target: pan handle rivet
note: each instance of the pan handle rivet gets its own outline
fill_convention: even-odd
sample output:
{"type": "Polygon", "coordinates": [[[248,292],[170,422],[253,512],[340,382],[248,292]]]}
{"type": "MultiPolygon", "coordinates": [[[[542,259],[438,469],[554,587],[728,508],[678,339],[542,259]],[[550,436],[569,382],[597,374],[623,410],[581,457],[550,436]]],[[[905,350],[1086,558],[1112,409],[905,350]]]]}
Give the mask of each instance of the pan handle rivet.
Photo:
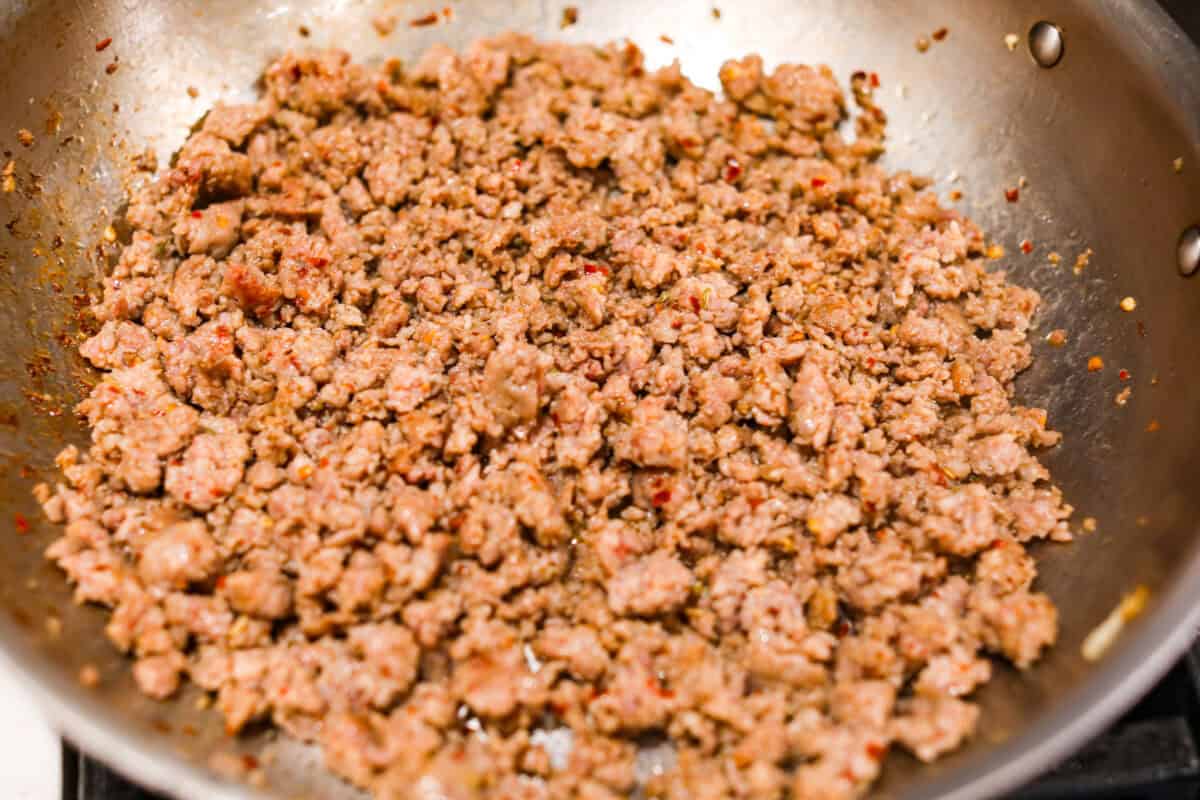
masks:
{"type": "Polygon", "coordinates": [[[1200,268],[1200,225],[1192,225],[1184,231],[1179,240],[1177,254],[1179,271],[1184,277],[1194,275],[1200,268]]]}
{"type": "Polygon", "coordinates": [[[1061,29],[1053,23],[1046,21],[1039,21],[1031,27],[1028,38],[1028,45],[1033,59],[1040,67],[1047,68],[1054,67],[1062,59],[1064,52],[1064,41],[1061,29]]]}

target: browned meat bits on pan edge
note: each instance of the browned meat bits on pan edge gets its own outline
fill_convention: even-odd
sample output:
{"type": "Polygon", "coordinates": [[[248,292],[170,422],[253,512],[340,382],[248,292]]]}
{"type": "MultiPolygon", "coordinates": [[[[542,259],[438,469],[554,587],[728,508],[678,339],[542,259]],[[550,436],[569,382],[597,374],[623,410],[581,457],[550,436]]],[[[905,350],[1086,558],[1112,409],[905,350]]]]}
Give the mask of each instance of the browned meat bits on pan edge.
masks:
{"type": "Polygon", "coordinates": [[[1012,379],[1031,362],[1027,333],[1039,296],[985,269],[985,236],[972,222],[941,206],[922,180],[879,167],[885,121],[863,72],[851,80],[856,116],[828,68],[786,65],[766,74],[756,55],[723,66],[723,98],[691,85],[674,66],[648,72],[634,46],[578,47],[502,34],[458,54],[437,45],[400,75],[356,65],[341,51],[284,56],[269,67],[259,103],[213,109],[166,173],[129,199],[131,237],[94,310],[104,327],[80,349],[105,375],[81,408],[92,428],[92,447],[61,453],[62,484],[39,489],[47,514],[66,529],[48,553],[76,583],[78,599],[112,607],[108,636],[133,657],[136,681],[152,697],[169,697],[185,678],[211,692],[231,732],[260,717],[323,747],[330,769],[381,797],[403,797],[419,778],[452,797],[623,797],[633,788],[638,737],[663,734],[675,744],[675,765],[646,786],[650,796],[851,797],[868,789],[893,743],[928,761],[961,745],[977,724],[971,693],[990,678],[992,654],[1026,668],[1056,636],[1056,609],[1033,584],[1029,540],[1067,538],[1068,507],[1031,451],[1057,443],[1043,411],[1012,404],[1012,379]],[[571,731],[568,754],[543,746],[551,728],[571,731]]]}

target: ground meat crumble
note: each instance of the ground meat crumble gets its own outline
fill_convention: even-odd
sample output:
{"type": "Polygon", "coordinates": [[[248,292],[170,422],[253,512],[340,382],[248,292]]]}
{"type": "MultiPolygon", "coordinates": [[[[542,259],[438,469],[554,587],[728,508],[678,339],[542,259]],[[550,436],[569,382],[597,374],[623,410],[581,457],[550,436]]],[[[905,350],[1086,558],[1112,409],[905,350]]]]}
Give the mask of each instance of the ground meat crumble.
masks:
{"type": "Polygon", "coordinates": [[[461,55],[437,45],[410,66],[361,67],[340,51],[285,55],[267,69],[259,102],[213,109],[169,169],[130,198],[131,238],[93,310],[103,327],[80,350],[104,375],[82,406],[93,444],[59,454],[62,482],[38,488],[48,517],[66,527],[48,553],[72,579],[78,600],[110,606],[109,638],[134,659],[134,678],[149,696],[168,698],[186,679],[211,692],[231,734],[262,718],[323,748],[329,768],[379,797],[618,798],[634,790],[638,747],[649,735],[674,744],[673,766],[642,786],[648,797],[850,798],[868,790],[893,743],[927,762],[961,745],[978,722],[970,694],[990,678],[992,654],[1027,668],[1056,637],[1056,608],[1033,584],[1029,541],[1067,538],[1068,507],[1031,451],[1058,443],[1041,410],[1012,405],[1012,380],[1031,360],[1027,333],[1039,296],[986,269],[983,232],[925,191],[925,180],[879,167],[885,119],[864,72],[852,77],[853,123],[844,91],[827,68],[787,65],[766,72],[757,55],[724,64],[717,96],[683,79],[677,65],[649,72],[633,45],[567,46],[510,34],[476,42],[461,55]],[[567,731],[568,749],[546,745],[567,731]]]}

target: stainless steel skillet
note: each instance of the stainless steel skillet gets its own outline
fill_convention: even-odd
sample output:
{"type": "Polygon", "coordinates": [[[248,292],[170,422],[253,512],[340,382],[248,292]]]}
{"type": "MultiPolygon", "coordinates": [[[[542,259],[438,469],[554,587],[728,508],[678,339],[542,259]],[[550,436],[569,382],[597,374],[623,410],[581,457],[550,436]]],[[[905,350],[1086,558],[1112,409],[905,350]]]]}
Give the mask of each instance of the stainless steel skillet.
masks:
{"type": "Polygon", "coordinates": [[[282,797],[350,798],[354,794],[322,772],[317,755],[264,734],[232,743],[192,694],[165,705],[141,697],[102,634],[103,614],[73,605],[64,579],[40,557],[54,531],[42,525],[29,493],[63,443],[83,438],[68,408],[78,393],[77,367],[61,337],[73,313],[79,280],[95,270],[91,249],[119,210],[128,159],[148,146],[166,158],[214,100],[250,97],[257,74],[271,56],[289,47],[340,45],[362,59],[414,55],[436,40],[458,45],[504,28],[585,42],[627,36],[644,47],[652,64],[679,57],[687,74],[713,87],[720,62],[756,50],[768,61],[829,62],[843,77],[862,67],[880,73],[891,124],[890,163],[934,176],[941,192],[963,191],[962,207],[1007,247],[1009,271],[1044,294],[1041,330],[1068,329],[1068,346],[1043,349],[1019,386],[1024,401],[1046,407],[1067,441],[1048,460],[1080,514],[1098,519],[1098,529],[1072,546],[1042,548],[1043,584],[1063,612],[1061,644],[1032,672],[1003,671],[985,691],[982,733],[968,749],[930,768],[894,757],[878,794],[904,798],[996,796],[1052,764],[1126,708],[1173,662],[1200,623],[1200,323],[1200,278],[1188,281],[1179,270],[1181,236],[1200,219],[1200,54],[1154,3],[1120,0],[717,0],[719,20],[708,2],[579,1],[579,24],[560,31],[560,0],[457,0],[452,21],[418,29],[404,24],[436,8],[430,0],[5,0],[0,5],[0,139],[14,170],[0,177],[0,268],[7,311],[0,315],[0,504],[4,545],[0,562],[0,646],[67,736],[134,779],[183,798],[243,798],[251,789],[216,778],[209,766],[262,766],[266,792],[282,797]],[[1100,663],[1080,656],[1084,636],[1137,584],[1150,588],[1151,603],[1100,663]],[[1030,56],[1026,35],[1039,20],[1056,24],[1066,46],[1058,66],[1042,68],[1030,56]],[[396,32],[382,38],[369,21],[380,12],[399,17],[396,32]],[[98,669],[100,684],[85,690],[76,679],[85,664],[98,669]],[[944,26],[949,34],[922,53],[915,42],[944,26]],[[1080,275],[1070,265],[1087,247],[1095,253],[1080,275]],[[1027,182],[1015,204],[1003,196],[1023,175],[1027,182]],[[1100,354],[1110,367],[1095,375],[1084,364],[1100,354]],[[1133,388],[1125,407],[1113,402],[1123,384],[1133,388]],[[1137,311],[1120,312],[1118,301],[1135,296],[1137,311]],[[17,139],[19,128],[34,135],[28,148],[17,139]],[[1022,256],[1018,242],[1028,239],[1035,252],[1022,256]]]}

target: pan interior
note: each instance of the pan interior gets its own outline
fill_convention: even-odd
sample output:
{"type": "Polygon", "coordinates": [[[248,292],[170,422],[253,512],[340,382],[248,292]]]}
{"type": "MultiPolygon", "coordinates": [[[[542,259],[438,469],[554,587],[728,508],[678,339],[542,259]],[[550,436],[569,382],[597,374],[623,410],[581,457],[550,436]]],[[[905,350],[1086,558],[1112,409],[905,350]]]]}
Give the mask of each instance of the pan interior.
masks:
{"type": "Polygon", "coordinates": [[[1041,583],[1061,609],[1061,643],[1026,674],[1003,668],[981,696],[985,716],[975,743],[931,768],[893,757],[877,790],[887,797],[933,796],[1003,771],[1002,785],[1026,777],[1012,761],[1035,766],[1038,747],[1077,710],[1092,710],[1091,728],[1118,710],[1123,674],[1142,663],[1182,619],[1175,598],[1198,585],[1200,500],[1192,485],[1200,469],[1200,384],[1190,326],[1200,319],[1200,281],[1181,278],[1175,268],[1177,238],[1200,214],[1200,57],[1155,7],[1116,0],[970,3],[963,0],[754,0],[708,3],[579,2],[578,24],[560,30],[563,4],[555,0],[458,0],[448,21],[424,28],[405,24],[441,7],[425,0],[298,0],[289,3],[165,0],[45,0],[0,5],[2,136],[16,189],[0,195],[0,261],[10,312],[0,319],[0,454],[8,464],[0,483],[4,512],[13,519],[0,569],[3,646],[51,702],[54,715],[81,743],[142,779],[189,797],[215,796],[203,769],[214,753],[267,752],[267,788],[280,796],[351,797],[355,794],[323,774],[315,753],[265,734],[230,743],[216,715],[198,709],[192,693],[162,705],[136,693],[124,662],[105,641],[98,609],[74,607],[64,580],[40,555],[55,535],[31,500],[32,484],[53,477],[53,456],[64,443],[86,441],[71,411],[83,373],[68,339],[84,283],[101,267],[94,248],[120,210],[131,157],[150,147],[163,164],[213,102],[247,100],[266,61],[288,48],[339,46],[362,60],[412,57],[437,41],[457,46],[507,28],[581,43],[627,37],[643,47],[652,66],[678,58],[690,78],[712,89],[722,60],[758,51],[769,66],[784,61],[828,63],[843,80],[858,68],[878,72],[890,124],[889,165],[932,176],[940,193],[963,192],[962,207],[1009,252],[1003,263],[1014,280],[1043,293],[1034,365],[1019,381],[1019,400],[1047,408],[1065,443],[1044,457],[1078,515],[1097,519],[1097,529],[1072,545],[1041,546],[1041,583]],[[1098,666],[1081,659],[1080,642],[1126,593],[1139,583],[1151,589],[1151,610],[1098,666]],[[1026,32],[1040,19],[1054,22],[1065,35],[1065,58],[1053,69],[1041,69],[1025,50],[1026,32]],[[99,669],[97,689],[84,692],[74,678],[86,663],[99,669]],[[394,15],[400,24],[384,37],[370,23],[375,14],[394,15]],[[1051,348],[1040,340],[1056,327],[1069,332],[1066,346],[1051,348]],[[943,26],[949,34],[923,53],[914,44],[943,26]],[[1004,191],[1023,179],[1019,203],[1006,202],[1004,191]],[[1070,265],[1090,248],[1090,264],[1077,275],[1070,265]],[[1109,365],[1099,374],[1085,368],[1093,354],[1109,365]],[[1125,296],[1137,298],[1135,313],[1118,309],[1125,296]],[[34,134],[31,147],[18,143],[19,128],[34,134]],[[1113,400],[1126,385],[1133,390],[1124,406],[1113,400]],[[1115,696],[1098,715],[1092,701],[1115,696]],[[46,617],[62,622],[54,636],[46,617]]]}

